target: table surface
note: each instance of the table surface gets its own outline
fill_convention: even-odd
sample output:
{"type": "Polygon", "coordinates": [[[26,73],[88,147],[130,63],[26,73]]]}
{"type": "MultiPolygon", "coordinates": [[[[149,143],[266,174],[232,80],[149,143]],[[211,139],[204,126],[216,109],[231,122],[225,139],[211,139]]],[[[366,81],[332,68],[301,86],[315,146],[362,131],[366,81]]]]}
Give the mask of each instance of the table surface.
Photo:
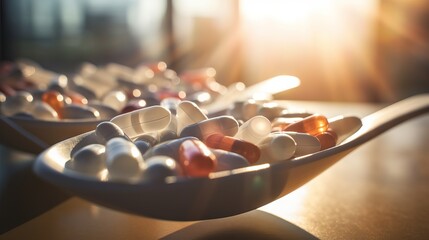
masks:
{"type": "MultiPolygon", "coordinates": [[[[213,220],[193,222],[181,222],[157,220],[123,213],[96,205],[76,197],[72,197],[40,215],[1,234],[0,239],[313,239],[429,239],[429,114],[408,121],[388,131],[360,147],[317,177],[297,190],[257,210],[231,217],[213,220]]],[[[293,106],[304,107],[310,111],[323,113],[328,116],[334,116],[338,114],[364,116],[380,108],[380,105],[353,103],[332,103],[284,102],[293,106]]]]}

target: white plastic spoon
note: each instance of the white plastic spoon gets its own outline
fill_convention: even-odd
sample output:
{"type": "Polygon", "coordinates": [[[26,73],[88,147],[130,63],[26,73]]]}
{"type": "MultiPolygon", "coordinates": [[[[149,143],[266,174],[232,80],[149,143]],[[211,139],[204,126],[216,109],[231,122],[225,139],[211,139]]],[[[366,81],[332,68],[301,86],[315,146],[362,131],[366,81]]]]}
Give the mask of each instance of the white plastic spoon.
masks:
{"type": "Polygon", "coordinates": [[[181,179],[168,183],[139,183],[135,184],[103,181],[87,177],[71,171],[65,171],[64,165],[70,158],[70,152],[81,139],[93,132],[89,132],[66,140],[51,147],[38,156],[34,168],[37,175],[57,186],[73,194],[103,206],[134,214],[161,219],[186,221],[210,219],[231,216],[255,209],[273,201],[293,191],[315,177],[356,148],[387,130],[409,119],[429,111],[429,94],[413,96],[374,113],[362,119],[362,128],[336,146],[322,151],[293,159],[269,164],[265,164],[212,174],[207,178],[195,178],[181,179]]]}

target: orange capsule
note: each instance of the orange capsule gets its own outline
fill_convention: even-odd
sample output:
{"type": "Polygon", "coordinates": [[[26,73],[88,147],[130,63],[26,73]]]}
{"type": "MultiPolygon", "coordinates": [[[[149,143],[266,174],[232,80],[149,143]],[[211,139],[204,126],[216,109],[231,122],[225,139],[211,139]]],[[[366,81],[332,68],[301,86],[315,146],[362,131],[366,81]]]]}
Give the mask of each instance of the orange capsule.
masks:
{"type": "Polygon", "coordinates": [[[184,141],[180,146],[179,151],[179,161],[184,171],[187,176],[201,177],[208,176],[209,173],[215,170],[217,164],[217,160],[215,156],[205,144],[199,140],[193,139],[184,141]]]}
{"type": "Polygon", "coordinates": [[[287,126],[283,129],[283,131],[287,131],[296,132],[307,133],[314,136],[315,135],[325,132],[328,128],[329,124],[327,119],[325,116],[316,114],[305,118],[300,121],[291,124],[287,126]]]}
{"type": "Polygon", "coordinates": [[[59,117],[62,118],[62,110],[64,106],[65,103],[64,102],[65,99],[63,95],[56,91],[53,90],[45,92],[42,96],[42,101],[48,104],[57,112],[59,117]]]}
{"type": "Polygon", "coordinates": [[[206,138],[204,142],[208,147],[213,148],[220,149],[236,153],[242,155],[251,164],[255,163],[259,158],[261,153],[259,147],[252,143],[228,136],[225,136],[221,134],[213,134],[206,138]]]}
{"type": "Polygon", "coordinates": [[[315,136],[319,141],[321,145],[321,150],[323,150],[335,146],[338,138],[336,133],[333,130],[329,129],[326,131],[315,135],[315,136]]]}
{"type": "Polygon", "coordinates": [[[65,94],[71,99],[71,101],[73,104],[84,105],[88,104],[88,100],[82,95],[81,94],[74,91],[69,91],[65,94]]]}

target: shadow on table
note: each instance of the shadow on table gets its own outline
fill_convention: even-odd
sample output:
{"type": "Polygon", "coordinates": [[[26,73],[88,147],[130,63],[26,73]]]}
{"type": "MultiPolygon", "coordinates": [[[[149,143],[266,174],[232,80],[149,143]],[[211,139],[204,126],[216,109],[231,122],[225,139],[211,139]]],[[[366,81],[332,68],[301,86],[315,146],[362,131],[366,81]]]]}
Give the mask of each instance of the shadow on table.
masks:
{"type": "Polygon", "coordinates": [[[239,239],[254,240],[259,239],[270,240],[301,239],[319,239],[295,225],[278,217],[260,210],[256,210],[246,213],[231,217],[204,221],[193,224],[187,227],[161,238],[163,240],[177,240],[181,239],[196,240],[239,239]]]}
{"type": "Polygon", "coordinates": [[[41,214],[69,198],[68,195],[57,188],[45,182],[35,175],[32,169],[35,157],[34,155],[12,150],[0,145],[0,234],[5,232],[41,214]]]}

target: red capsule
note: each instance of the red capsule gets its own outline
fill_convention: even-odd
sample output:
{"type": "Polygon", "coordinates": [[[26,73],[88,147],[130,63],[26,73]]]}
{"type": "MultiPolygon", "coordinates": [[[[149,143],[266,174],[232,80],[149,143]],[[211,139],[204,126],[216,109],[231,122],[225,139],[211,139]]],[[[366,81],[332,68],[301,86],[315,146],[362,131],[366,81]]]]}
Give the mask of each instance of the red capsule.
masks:
{"type": "Polygon", "coordinates": [[[228,136],[225,136],[221,134],[212,134],[203,141],[208,147],[213,148],[220,149],[236,153],[241,155],[248,160],[249,163],[252,164],[258,161],[261,153],[259,147],[252,143],[228,136]]]}
{"type": "Polygon", "coordinates": [[[328,130],[322,133],[316,134],[315,136],[319,141],[321,145],[321,150],[327,149],[332,147],[335,146],[338,138],[336,133],[331,129],[328,129],[328,130]]]}
{"type": "Polygon", "coordinates": [[[314,136],[320,133],[327,131],[329,125],[328,121],[326,117],[322,115],[313,115],[303,119],[300,121],[290,124],[283,129],[283,131],[299,132],[303,133],[307,133],[314,136]]]}
{"type": "Polygon", "coordinates": [[[217,160],[215,156],[205,144],[199,140],[192,139],[184,141],[180,146],[179,151],[179,161],[184,171],[187,176],[201,177],[208,176],[210,172],[214,171],[217,164],[217,160]]]}

